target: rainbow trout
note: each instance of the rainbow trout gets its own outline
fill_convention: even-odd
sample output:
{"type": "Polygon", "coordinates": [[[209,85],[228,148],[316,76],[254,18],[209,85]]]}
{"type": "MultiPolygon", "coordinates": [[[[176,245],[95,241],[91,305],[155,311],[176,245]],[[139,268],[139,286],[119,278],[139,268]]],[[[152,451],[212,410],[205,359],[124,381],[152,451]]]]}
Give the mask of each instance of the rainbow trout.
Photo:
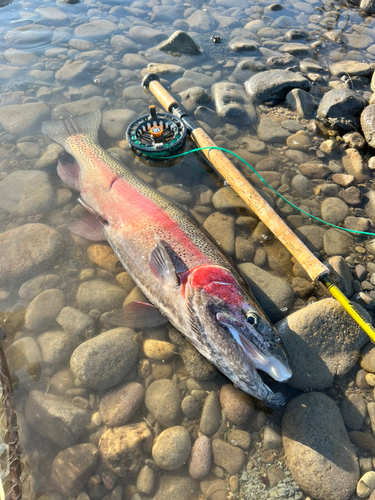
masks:
{"type": "MultiPolygon", "coordinates": [[[[72,118],[43,122],[42,131],[64,147],[77,161],[73,164],[58,163],[58,173],[64,182],[80,192],[81,204],[90,212],[86,218],[70,225],[73,232],[94,241],[106,239],[131,277],[154,306],[195,346],[197,350],[243,391],[263,401],[270,406],[278,406],[284,403],[283,395],[272,391],[263,381],[256,369],[262,370],[279,382],[290,378],[292,372],[280,338],[249,291],[243,278],[227,258],[181,207],[146,183],[130,169],[122,165],[111,155],[98,145],[97,136],[102,114],[98,111],[72,118]]],[[[133,304],[133,314],[144,315],[141,304],[133,304]]],[[[144,305],[145,311],[153,307],[144,305]]]]}

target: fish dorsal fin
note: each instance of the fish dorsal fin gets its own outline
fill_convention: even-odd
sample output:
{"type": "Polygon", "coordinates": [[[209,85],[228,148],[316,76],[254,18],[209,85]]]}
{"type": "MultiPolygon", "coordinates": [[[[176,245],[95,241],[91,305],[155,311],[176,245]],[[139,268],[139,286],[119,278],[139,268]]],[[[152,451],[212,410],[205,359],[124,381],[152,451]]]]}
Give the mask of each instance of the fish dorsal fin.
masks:
{"type": "Polygon", "coordinates": [[[80,171],[79,166],[77,162],[71,163],[60,160],[59,159],[57,167],[57,172],[61,180],[74,190],[79,191],[81,190],[80,181],[80,175],[79,177],[80,171]]]}
{"type": "Polygon", "coordinates": [[[166,284],[170,284],[174,286],[179,286],[179,280],[175,268],[171,259],[167,251],[158,238],[156,244],[154,248],[151,253],[149,264],[150,269],[155,276],[161,281],[166,284]]]}
{"type": "Polygon", "coordinates": [[[81,237],[91,241],[102,241],[106,239],[103,232],[103,227],[95,216],[90,214],[80,219],[72,222],[68,226],[69,230],[74,234],[81,237]]]}
{"type": "Polygon", "coordinates": [[[139,328],[154,327],[164,325],[167,323],[167,319],[162,316],[157,308],[151,304],[143,302],[133,301],[123,307],[124,308],[118,312],[110,312],[106,314],[105,320],[114,326],[125,326],[131,328],[139,328]]]}

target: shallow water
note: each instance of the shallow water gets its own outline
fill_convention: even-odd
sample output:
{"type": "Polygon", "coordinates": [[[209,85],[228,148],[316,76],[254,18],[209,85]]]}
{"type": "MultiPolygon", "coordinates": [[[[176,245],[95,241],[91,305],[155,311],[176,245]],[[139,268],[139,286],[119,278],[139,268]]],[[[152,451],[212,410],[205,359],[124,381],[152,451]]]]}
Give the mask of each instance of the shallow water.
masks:
{"type": "MultiPolygon", "coordinates": [[[[331,300],[321,286],[311,284],[307,275],[260,221],[233,195],[224,181],[196,153],[165,163],[152,164],[131,154],[124,136],[129,122],[146,113],[156,99],[140,87],[147,68],[160,73],[163,84],[220,146],[233,151],[255,166],[268,183],[304,211],[342,227],[374,232],[375,209],[370,209],[373,175],[366,163],[373,153],[371,147],[349,148],[343,136],[315,122],[315,115],[301,116],[286,103],[255,104],[256,123],[245,117],[246,93],[235,115],[219,116],[211,85],[225,81],[241,85],[261,69],[289,68],[309,77],[317,104],[331,88],[354,89],[368,101],[372,95],[370,81],[375,55],[375,20],[355,7],[328,1],[284,2],[277,4],[239,0],[234,8],[228,0],[185,2],[152,0],[129,2],[15,2],[0,8],[0,273],[0,324],[7,335],[4,346],[12,374],[25,473],[32,475],[33,487],[28,480],[23,496],[46,500],[85,499],[254,499],[357,498],[354,491],[361,474],[374,471],[374,384],[364,371],[375,373],[375,362],[357,363],[358,353],[368,339],[331,300]],[[142,295],[105,243],[93,243],[71,234],[67,225],[86,214],[77,201],[77,193],[61,181],[56,172],[57,158],[64,152],[40,132],[42,120],[80,114],[97,109],[104,113],[99,143],[117,154],[145,180],[187,208],[252,281],[254,293],[283,338],[295,371],[290,385],[266,381],[273,390],[284,392],[291,410],[272,410],[232,389],[228,380],[215,372],[170,326],[118,332],[106,322],[105,312],[120,309],[124,300],[142,300],[142,295]],[[185,30],[202,49],[201,55],[171,55],[156,48],[177,30],[185,30]],[[335,76],[329,68],[343,59],[371,64],[364,72],[335,76]],[[313,420],[309,429],[304,426],[297,400],[310,409],[313,420]],[[201,452],[189,466],[191,446],[200,436],[201,452]],[[233,38],[246,38],[247,50],[234,51],[233,38]],[[296,55],[283,65],[269,59],[290,53],[296,55]],[[95,23],[95,31],[83,33],[87,23],[95,23]],[[201,89],[193,94],[185,92],[195,85],[201,89]],[[293,399],[307,391],[306,401],[293,399]],[[70,60],[83,63],[68,67],[70,60]]],[[[233,161],[323,262],[328,258],[341,277],[340,285],[346,294],[364,306],[372,318],[375,295],[375,250],[362,239],[332,229],[289,206],[238,160],[233,161]]],[[[194,148],[187,140],[186,150],[194,148]]]]}

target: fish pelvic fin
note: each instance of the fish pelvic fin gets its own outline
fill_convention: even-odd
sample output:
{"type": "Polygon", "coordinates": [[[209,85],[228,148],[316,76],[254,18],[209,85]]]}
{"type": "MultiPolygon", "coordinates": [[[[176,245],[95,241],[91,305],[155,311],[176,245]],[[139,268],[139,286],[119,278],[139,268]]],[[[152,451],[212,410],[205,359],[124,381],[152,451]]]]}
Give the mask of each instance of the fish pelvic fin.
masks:
{"type": "Polygon", "coordinates": [[[42,124],[42,132],[61,145],[66,149],[69,150],[66,146],[67,141],[71,136],[82,135],[87,136],[95,142],[97,142],[98,130],[101,123],[101,112],[99,110],[89,113],[73,117],[55,120],[45,121],[42,124]]]}

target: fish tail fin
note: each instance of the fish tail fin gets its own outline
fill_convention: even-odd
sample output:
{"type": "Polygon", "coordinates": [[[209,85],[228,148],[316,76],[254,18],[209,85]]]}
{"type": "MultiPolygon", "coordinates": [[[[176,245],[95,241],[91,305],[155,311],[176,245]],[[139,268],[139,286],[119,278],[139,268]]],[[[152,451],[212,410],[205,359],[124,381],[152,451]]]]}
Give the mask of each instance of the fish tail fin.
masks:
{"type": "Polygon", "coordinates": [[[58,120],[44,121],[42,124],[42,129],[43,133],[50,137],[50,138],[64,147],[66,146],[66,142],[71,136],[82,135],[90,137],[95,142],[97,142],[98,130],[101,123],[101,112],[98,110],[90,113],[58,120]]]}

